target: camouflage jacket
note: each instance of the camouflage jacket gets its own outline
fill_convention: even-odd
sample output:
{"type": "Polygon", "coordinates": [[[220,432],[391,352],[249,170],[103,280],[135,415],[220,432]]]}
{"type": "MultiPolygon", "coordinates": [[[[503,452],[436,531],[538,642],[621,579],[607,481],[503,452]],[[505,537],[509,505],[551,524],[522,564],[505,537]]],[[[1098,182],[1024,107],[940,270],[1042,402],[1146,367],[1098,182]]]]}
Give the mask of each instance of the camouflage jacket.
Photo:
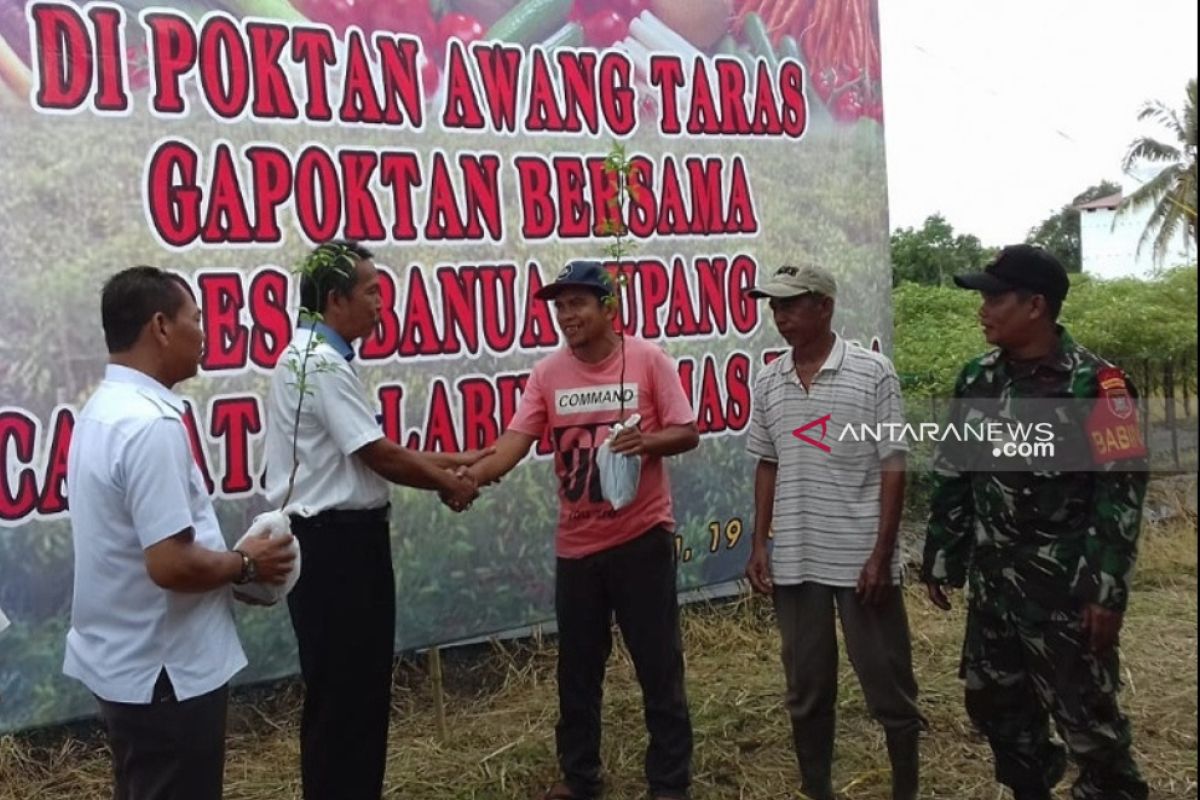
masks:
{"type": "Polygon", "coordinates": [[[1006,461],[1000,469],[991,445],[939,445],[934,464],[934,488],[924,550],[922,579],[929,583],[962,586],[969,574],[971,603],[996,610],[1036,615],[1092,602],[1122,612],[1127,603],[1148,473],[1145,447],[1137,420],[1134,388],[1120,370],[1079,345],[1060,327],[1059,350],[1035,363],[1013,362],[996,350],[969,361],[957,379],[950,422],[960,424],[987,419],[1051,422],[1056,456],[1047,460],[1006,461]]]}

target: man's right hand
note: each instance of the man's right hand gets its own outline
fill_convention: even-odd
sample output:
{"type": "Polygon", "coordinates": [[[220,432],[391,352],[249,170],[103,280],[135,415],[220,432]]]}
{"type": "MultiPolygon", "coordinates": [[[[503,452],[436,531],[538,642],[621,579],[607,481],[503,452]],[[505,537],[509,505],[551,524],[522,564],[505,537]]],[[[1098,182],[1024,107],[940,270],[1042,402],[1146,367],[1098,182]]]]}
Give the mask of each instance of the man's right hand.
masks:
{"type": "Polygon", "coordinates": [[[763,594],[771,594],[773,590],[769,553],[765,547],[754,547],[752,551],[746,570],[746,575],[754,590],[763,594]]]}
{"type": "Polygon", "coordinates": [[[478,485],[465,466],[459,466],[451,475],[453,483],[439,491],[439,497],[445,505],[456,512],[464,511],[479,496],[478,485]]]}
{"type": "Polygon", "coordinates": [[[932,603],[940,609],[948,612],[952,607],[947,592],[947,587],[940,584],[928,583],[926,585],[929,598],[932,603]]]}
{"type": "Polygon", "coordinates": [[[241,545],[241,549],[254,561],[257,572],[257,582],[273,585],[283,585],[295,562],[295,557],[292,549],[293,535],[273,536],[265,533],[260,536],[251,536],[241,545]]]}

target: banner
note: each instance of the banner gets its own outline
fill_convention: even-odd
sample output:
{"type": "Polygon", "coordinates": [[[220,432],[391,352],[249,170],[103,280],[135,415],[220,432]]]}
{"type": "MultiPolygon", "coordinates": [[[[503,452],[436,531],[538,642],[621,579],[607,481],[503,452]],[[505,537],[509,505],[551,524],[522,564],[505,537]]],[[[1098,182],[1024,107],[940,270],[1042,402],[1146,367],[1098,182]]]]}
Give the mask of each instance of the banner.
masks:
{"type": "MultiPolygon", "coordinates": [[[[0,281],[6,298],[0,328],[0,603],[13,622],[0,640],[0,732],[66,720],[95,710],[87,691],[60,674],[72,590],[72,550],[64,467],[74,419],[102,375],[106,358],[99,321],[99,288],[114,271],[142,262],[177,271],[189,279],[204,312],[206,347],[200,375],[176,388],[189,400],[189,431],[228,541],[234,542],[266,504],[260,493],[265,386],[297,319],[294,266],[315,243],[337,236],[359,240],[374,251],[383,276],[384,310],[378,330],[359,344],[356,368],[377,402],[385,435],[414,448],[451,451],[488,445],[511,419],[531,365],[563,344],[549,307],[532,296],[572,258],[604,257],[614,224],[626,227],[633,254],[610,267],[624,274],[620,319],[627,332],[661,344],[674,358],[703,435],[698,450],[671,460],[681,591],[739,578],[749,551],[753,464],[742,448],[754,377],[781,345],[767,311],[742,293],[763,273],[802,257],[828,265],[841,283],[834,326],[848,338],[886,350],[890,335],[890,277],[877,11],[874,0],[195,0],[166,7],[134,0],[83,4],[5,0],[0,7],[0,281]],[[617,203],[604,160],[621,151],[629,165],[629,202],[617,203]]],[[[450,514],[428,493],[396,489],[392,525],[398,599],[397,648],[412,649],[510,630],[551,619],[556,485],[544,446],[463,514],[450,514]]],[[[296,672],[295,646],[285,608],[238,608],[238,621],[250,664],[238,680],[255,682],[296,672]]]]}

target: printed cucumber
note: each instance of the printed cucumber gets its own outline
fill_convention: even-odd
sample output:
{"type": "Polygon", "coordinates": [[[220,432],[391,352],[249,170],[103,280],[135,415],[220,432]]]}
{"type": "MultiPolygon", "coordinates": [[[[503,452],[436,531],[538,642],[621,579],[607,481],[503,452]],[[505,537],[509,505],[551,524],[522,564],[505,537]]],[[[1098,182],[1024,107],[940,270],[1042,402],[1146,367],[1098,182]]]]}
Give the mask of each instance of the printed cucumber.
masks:
{"type": "Polygon", "coordinates": [[[573,0],[523,0],[494,23],[487,33],[487,39],[530,45],[545,39],[564,25],[573,5],[573,0]]]}
{"type": "Polygon", "coordinates": [[[581,47],[584,43],[583,27],[577,22],[572,21],[567,23],[542,42],[542,46],[548,51],[563,47],[581,47]]]}
{"type": "Polygon", "coordinates": [[[765,57],[772,70],[777,69],[778,65],[778,58],[770,42],[769,35],[762,18],[757,12],[752,12],[746,15],[744,26],[744,32],[747,42],[751,48],[752,52],[756,55],[765,57]]]}

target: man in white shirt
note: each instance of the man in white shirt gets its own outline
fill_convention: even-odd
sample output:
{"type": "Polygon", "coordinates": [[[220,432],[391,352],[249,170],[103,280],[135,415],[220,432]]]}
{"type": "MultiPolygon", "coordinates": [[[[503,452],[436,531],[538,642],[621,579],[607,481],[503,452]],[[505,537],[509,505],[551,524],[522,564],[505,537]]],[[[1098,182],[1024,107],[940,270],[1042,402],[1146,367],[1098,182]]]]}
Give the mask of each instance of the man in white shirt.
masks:
{"type": "Polygon", "coordinates": [[[335,241],[320,245],[309,255],[301,276],[301,307],[318,321],[304,319],[273,372],[267,406],[265,492],[272,504],[288,509],[301,550],[303,572],[288,600],[306,690],[301,725],[301,770],[305,800],[377,800],[381,795],[386,759],[395,619],[395,589],[390,547],[390,482],[439,491],[444,502],[456,511],[466,508],[478,493],[466,471],[483,453],[439,454],[408,450],[385,437],[352,365],[353,341],[369,334],[378,321],[381,301],[379,277],[370,252],[355,242],[335,241]]]}
{"type": "Polygon", "coordinates": [[[747,450],[758,459],[755,480],[755,526],[747,576],[755,589],[773,596],[782,639],[789,711],[804,793],[815,800],[834,800],[831,775],[838,675],[834,607],[840,619],[847,652],[861,685],[870,712],[884,726],[892,769],[893,800],[917,800],[918,736],[925,723],[917,707],[908,624],[900,584],[900,566],[896,543],[903,502],[906,443],[898,437],[875,441],[838,435],[849,426],[893,430],[904,423],[898,378],[888,358],[843,340],[831,328],[837,286],[834,277],[820,265],[780,266],[765,284],[748,290],[751,297],[768,298],[773,320],[790,349],[762,370],[755,382],[747,450]],[[773,550],[768,552],[768,533],[773,529],[773,550]]]}
{"type": "Polygon", "coordinates": [[[170,389],[197,372],[203,341],[199,310],[184,279],[152,267],[132,267],[110,278],[102,292],[102,324],[110,357],[105,377],[78,417],[73,433],[67,477],[75,559],[72,623],[67,637],[64,673],[83,682],[97,696],[113,755],[114,797],[123,800],[215,800],[222,795],[225,722],[229,679],[246,664],[233,621],[231,585],[257,580],[281,584],[293,564],[288,539],[252,538],[240,551],[228,551],[183,423],[184,402],[170,389]]]}

